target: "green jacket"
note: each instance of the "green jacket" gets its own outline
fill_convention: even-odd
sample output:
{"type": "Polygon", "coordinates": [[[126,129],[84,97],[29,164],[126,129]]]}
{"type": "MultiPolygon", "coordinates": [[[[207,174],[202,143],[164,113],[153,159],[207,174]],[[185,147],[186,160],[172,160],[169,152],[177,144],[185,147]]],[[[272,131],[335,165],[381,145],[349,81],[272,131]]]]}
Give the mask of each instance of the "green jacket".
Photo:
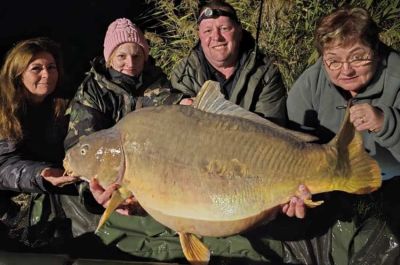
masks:
{"type": "MultiPolygon", "coordinates": [[[[383,179],[392,178],[383,182],[383,187],[374,193],[362,196],[342,193],[330,193],[319,195],[326,201],[323,205],[314,209],[310,209],[304,222],[307,226],[298,229],[308,231],[309,241],[303,245],[310,245],[319,242],[318,247],[313,248],[314,256],[321,256],[317,253],[324,253],[325,259],[324,264],[397,264],[399,257],[399,211],[400,207],[397,196],[400,184],[400,173],[400,54],[384,48],[380,54],[382,59],[375,75],[367,87],[361,91],[354,99],[356,104],[361,103],[368,103],[381,109],[384,114],[384,124],[382,130],[376,133],[363,132],[364,144],[365,148],[379,163],[383,173],[383,179]]],[[[293,128],[312,133],[319,137],[321,142],[325,143],[332,139],[337,132],[344,118],[347,102],[340,90],[331,83],[320,58],[317,62],[305,71],[294,84],[288,94],[287,106],[289,119],[293,128]]]]}
{"type": "MultiPolygon", "coordinates": [[[[262,53],[258,50],[254,40],[248,32],[244,31],[243,38],[240,48],[240,65],[237,71],[233,87],[230,95],[226,95],[227,99],[248,110],[254,112],[279,124],[285,124],[287,119],[285,106],[286,94],[286,90],[282,81],[280,73],[277,67],[275,66],[272,58],[262,53]]],[[[209,79],[205,66],[207,63],[199,44],[190,52],[188,57],[182,59],[172,71],[171,80],[172,87],[181,91],[188,96],[195,97],[198,92],[205,81],[209,79]]]]}

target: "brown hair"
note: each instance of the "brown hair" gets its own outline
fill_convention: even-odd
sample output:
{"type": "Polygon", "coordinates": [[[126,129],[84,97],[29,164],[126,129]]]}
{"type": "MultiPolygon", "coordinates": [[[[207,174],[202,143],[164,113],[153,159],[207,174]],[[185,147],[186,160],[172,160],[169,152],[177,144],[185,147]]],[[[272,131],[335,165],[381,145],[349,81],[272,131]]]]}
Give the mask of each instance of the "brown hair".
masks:
{"type": "Polygon", "coordinates": [[[367,10],[357,7],[351,7],[347,6],[336,9],[335,11],[321,19],[318,24],[315,31],[315,46],[320,54],[322,54],[325,47],[338,41],[342,45],[346,45],[353,42],[358,41],[369,47],[374,51],[378,51],[379,41],[379,29],[377,25],[369,14],[367,10]]]}
{"type": "MultiPolygon", "coordinates": [[[[9,50],[5,58],[4,63],[0,72],[0,139],[22,140],[23,136],[21,121],[22,116],[27,112],[26,108],[28,100],[28,95],[22,81],[22,75],[35,55],[41,52],[48,52],[54,57],[59,75],[57,86],[58,87],[63,73],[61,53],[59,45],[51,39],[42,37],[40,38],[27,39],[16,44],[13,48],[9,50]]],[[[54,96],[55,92],[50,96],[53,101],[53,112],[56,120],[63,118],[65,109],[67,104],[65,100],[54,96]]]]}

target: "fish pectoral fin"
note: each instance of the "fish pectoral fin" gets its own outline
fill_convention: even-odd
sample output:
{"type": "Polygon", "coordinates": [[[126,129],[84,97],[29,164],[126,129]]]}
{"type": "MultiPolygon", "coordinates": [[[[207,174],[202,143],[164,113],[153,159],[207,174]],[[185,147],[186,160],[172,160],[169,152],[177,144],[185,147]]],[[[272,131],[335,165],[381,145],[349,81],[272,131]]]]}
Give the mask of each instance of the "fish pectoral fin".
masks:
{"type": "Polygon", "coordinates": [[[210,257],[210,252],[208,248],[194,235],[192,234],[183,233],[179,233],[178,232],[181,245],[185,256],[191,265],[206,265],[209,263],[210,257]]]}
{"type": "Polygon", "coordinates": [[[125,199],[121,194],[119,190],[115,190],[112,195],[108,205],[101,217],[98,225],[96,229],[96,233],[99,229],[99,228],[103,226],[106,220],[108,220],[108,219],[113,212],[125,199]]]}
{"type": "Polygon", "coordinates": [[[314,208],[318,206],[319,206],[325,202],[323,200],[317,201],[313,201],[310,199],[306,199],[303,201],[306,206],[310,208],[314,208]]]}

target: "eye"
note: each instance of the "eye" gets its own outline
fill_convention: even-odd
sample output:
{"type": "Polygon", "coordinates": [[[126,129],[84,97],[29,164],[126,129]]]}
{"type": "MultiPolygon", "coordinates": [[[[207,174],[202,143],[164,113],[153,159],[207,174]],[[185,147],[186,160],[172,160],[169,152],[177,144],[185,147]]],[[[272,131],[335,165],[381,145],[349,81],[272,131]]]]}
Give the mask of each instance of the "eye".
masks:
{"type": "Polygon", "coordinates": [[[52,64],[50,65],[46,68],[50,71],[57,70],[57,66],[52,64]]]}
{"type": "Polygon", "coordinates": [[[82,156],[85,156],[87,153],[89,149],[89,145],[85,144],[81,146],[80,153],[82,156]]]}
{"type": "Polygon", "coordinates": [[[42,71],[42,67],[36,66],[35,66],[31,68],[31,71],[35,73],[40,73],[42,71]]]}
{"type": "Polygon", "coordinates": [[[225,32],[230,31],[231,28],[227,26],[223,26],[219,29],[221,29],[221,31],[225,32]]]}

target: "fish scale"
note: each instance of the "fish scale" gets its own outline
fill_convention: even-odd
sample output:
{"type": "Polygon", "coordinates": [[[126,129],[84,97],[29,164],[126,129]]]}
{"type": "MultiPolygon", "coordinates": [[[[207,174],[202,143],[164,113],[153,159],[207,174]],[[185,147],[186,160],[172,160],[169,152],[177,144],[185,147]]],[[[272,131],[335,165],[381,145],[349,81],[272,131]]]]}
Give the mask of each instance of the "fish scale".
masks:
{"type": "MultiPolygon", "coordinates": [[[[219,90],[218,83],[207,81],[196,98],[193,106],[174,105],[140,109],[127,115],[111,128],[96,132],[80,139],[77,145],[68,150],[63,165],[68,172],[86,179],[96,176],[102,186],[120,180],[120,189],[114,193],[110,205],[114,208],[107,208],[99,226],[123,199],[132,194],[154,219],[179,233],[185,256],[192,261],[208,261],[209,253],[201,241],[191,234],[206,236],[229,236],[250,229],[258,223],[273,219],[281,204],[287,203],[290,197],[295,195],[299,184],[305,184],[312,194],[337,190],[358,194],[369,193],[379,188],[382,181],[378,164],[364,150],[361,136],[350,123],[348,110],[340,131],[331,142],[325,145],[310,143],[316,138],[280,127],[225,100],[219,90]]],[[[317,203],[305,202],[312,206],[317,203]]]]}

